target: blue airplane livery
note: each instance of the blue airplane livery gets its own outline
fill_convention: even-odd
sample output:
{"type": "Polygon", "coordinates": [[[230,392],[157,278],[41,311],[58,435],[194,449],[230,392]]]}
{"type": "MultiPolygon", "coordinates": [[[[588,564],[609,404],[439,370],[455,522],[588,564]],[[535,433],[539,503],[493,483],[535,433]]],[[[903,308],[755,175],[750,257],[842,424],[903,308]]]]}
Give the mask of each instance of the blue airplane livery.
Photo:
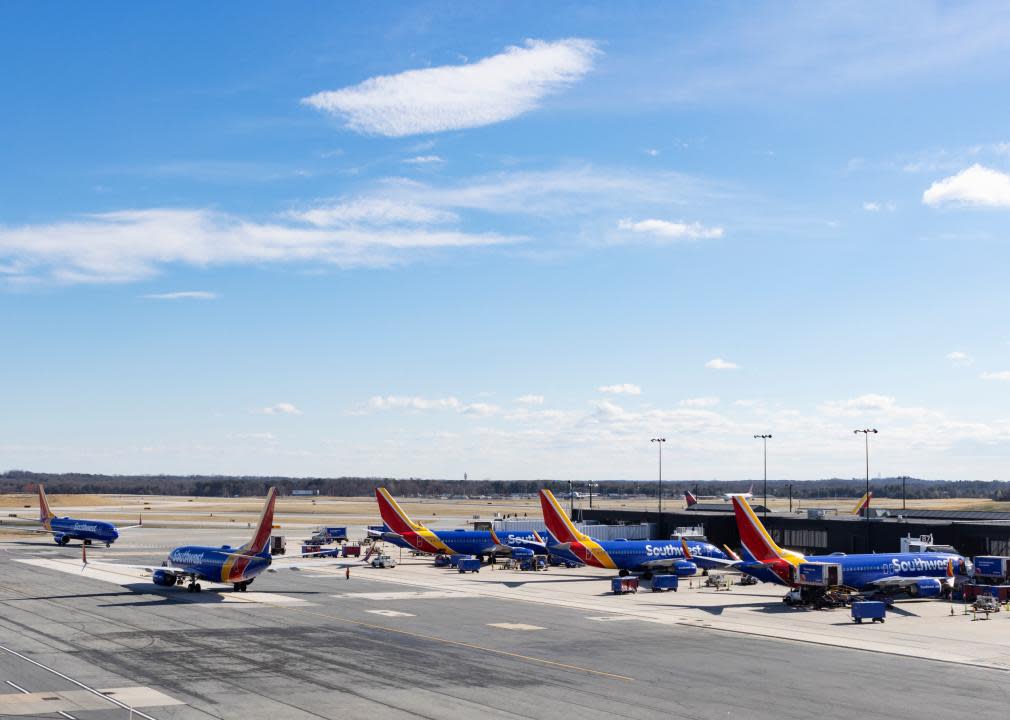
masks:
{"type": "Polygon", "coordinates": [[[772,538],[744,497],[734,496],[732,500],[743,551],[742,559],[719,562],[763,581],[795,588],[803,586],[804,574],[820,570],[818,564],[833,566],[832,571],[840,574],[832,584],[849,588],[863,593],[888,595],[903,594],[913,597],[937,597],[973,572],[971,562],[958,554],[941,552],[911,553],[836,554],[811,556],[780,548],[772,538]]]}
{"type": "MultiPolygon", "coordinates": [[[[39,521],[43,527],[32,530],[36,532],[51,533],[54,541],[58,545],[66,546],[72,540],[78,540],[85,544],[89,544],[93,542],[104,543],[108,547],[119,538],[119,531],[114,524],[102,521],[77,519],[68,517],[57,517],[50,508],[42,483],[38,484],[39,503],[39,521]]],[[[140,526],[135,525],[124,529],[140,526]]]]}
{"type": "MultiPolygon", "coordinates": [[[[154,584],[166,587],[188,583],[187,591],[198,592],[202,589],[199,581],[227,584],[231,584],[236,592],[244,592],[257,576],[270,569],[274,561],[269,549],[277,491],[275,487],[271,487],[253,536],[247,543],[237,548],[226,545],[218,546],[204,546],[186,545],[174,548],[161,566],[106,563],[100,564],[143,569],[151,573],[154,584]]],[[[361,565],[361,561],[314,563],[313,566],[334,565],[345,567],[361,565]]],[[[307,553],[287,557],[285,561],[322,553],[307,553]]],[[[87,555],[82,552],[84,568],[88,567],[87,555]]],[[[299,569],[293,566],[286,566],[290,569],[299,569]]]]}
{"type": "Polygon", "coordinates": [[[546,543],[535,533],[512,533],[503,539],[492,530],[430,530],[422,524],[411,519],[385,488],[377,488],[376,498],[385,529],[381,531],[370,530],[370,534],[399,546],[430,554],[463,554],[481,557],[515,556],[547,553],[546,543]]]}
{"type": "Polygon", "coordinates": [[[720,549],[706,542],[690,541],[679,542],[658,540],[595,540],[579,530],[569,518],[550,490],[541,489],[540,497],[545,523],[550,534],[558,543],[549,546],[550,552],[561,557],[572,557],[578,562],[589,566],[619,570],[619,575],[626,575],[632,572],[641,572],[647,580],[654,571],[671,571],[679,576],[690,576],[696,574],[699,568],[717,567],[719,561],[729,561],[729,557],[720,549]],[[685,546],[689,549],[690,557],[685,556],[685,546]]]}

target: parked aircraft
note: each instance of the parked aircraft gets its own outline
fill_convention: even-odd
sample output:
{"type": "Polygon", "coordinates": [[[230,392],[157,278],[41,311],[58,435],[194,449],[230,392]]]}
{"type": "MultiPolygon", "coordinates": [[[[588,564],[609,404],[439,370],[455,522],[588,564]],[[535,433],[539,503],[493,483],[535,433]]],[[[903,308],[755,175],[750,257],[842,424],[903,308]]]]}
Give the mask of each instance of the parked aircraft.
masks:
{"type": "Polygon", "coordinates": [[[424,553],[437,554],[464,554],[485,557],[509,556],[513,554],[547,554],[546,543],[535,533],[512,533],[503,540],[492,530],[431,530],[410,518],[385,488],[377,488],[376,499],[386,531],[369,530],[371,536],[385,540],[402,547],[407,547],[424,553]]]}
{"type": "Polygon", "coordinates": [[[872,491],[868,491],[861,497],[852,511],[851,515],[861,515],[869,512],[870,503],[873,495],[872,491]]]}
{"type": "MultiPolygon", "coordinates": [[[[217,583],[232,584],[235,591],[244,592],[257,576],[268,570],[272,572],[273,557],[270,553],[270,541],[277,491],[275,487],[271,487],[253,536],[247,543],[237,548],[226,545],[218,546],[203,546],[187,545],[174,548],[163,565],[129,565],[107,562],[95,562],[90,565],[137,568],[148,571],[156,585],[168,587],[188,582],[187,590],[192,593],[201,591],[200,580],[217,583]]],[[[336,565],[340,567],[361,566],[361,561],[345,562],[313,562],[313,567],[336,565]]],[[[289,561],[317,553],[306,553],[280,559],[288,569],[297,570],[298,566],[288,565],[289,561]]],[[[82,547],[83,571],[89,567],[85,551],[82,547]]]]}
{"type": "MultiPolygon", "coordinates": [[[[686,505],[689,508],[697,504],[700,500],[711,499],[715,499],[716,496],[699,496],[689,491],[685,491],[684,494],[686,505]]],[[[718,497],[725,501],[728,501],[735,496],[748,498],[749,499],[753,497],[753,483],[747,493],[724,493],[718,497]]]]}
{"type": "MultiPolygon", "coordinates": [[[[108,548],[119,536],[119,530],[114,524],[103,521],[78,519],[67,517],[57,517],[50,508],[42,483],[38,485],[39,505],[39,521],[43,527],[30,531],[52,534],[54,542],[59,545],[66,545],[72,540],[79,540],[86,545],[95,542],[105,543],[108,548]]],[[[121,528],[126,529],[140,526],[138,524],[121,528]]]]}
{"type": "Polygon", "coordinates": [[[544,489],[539,492],[545,522],[550,533],[559,542],[548,547],[549,551],[562,557],[568,552],[579,562],[591,566],[619,570],[621,575],[627,575],[632,571],[641,572],[648,578],[656,570],[670,570],[681,576],[694,575],[699,567],[714,567],[708,561],[713,558],[731,562],[723,551],[706,542],[683,540],[693,556],[691,560],[686,559],[681,543],[668,540],[596,540],[580,531],[569,518],[555,497],[549,490],[544,489]]]}
{"type": "Polygon", "coordinates": [[[834,554],[815,556],[805,556],[801,553],[780,548],[771,537],[744,497],[734,496],[732,501],[743,550],[743,560],[720,561],[710,560],[753,576],[762,581],[796,588],[800,586],[799,580],[800,566],[806,563],[823,563],[837,565],[840,570],[839,584],[865,593],[880,594],[906,594],[912,597],[934,597],[953,587],[958,580],[971,574],[972,570],[971,562],[958,554],[941,552],[913,553],[834,554]]]}

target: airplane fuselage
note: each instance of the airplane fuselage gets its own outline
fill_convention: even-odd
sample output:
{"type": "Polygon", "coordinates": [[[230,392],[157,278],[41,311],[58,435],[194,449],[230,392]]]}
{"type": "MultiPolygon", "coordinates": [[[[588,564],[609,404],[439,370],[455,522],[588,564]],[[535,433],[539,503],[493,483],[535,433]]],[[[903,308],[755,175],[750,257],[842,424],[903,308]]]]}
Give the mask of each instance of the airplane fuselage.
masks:
{"type": "Polygon", "coordinates": [[[54,542],[60,545],[65,545],[71,540],[90,541],[111,544],[120,536],[114,524],[100,521],[75,519],[67,517],[55,517],[43,522],[44,526],[53,533],[54,542]]]}
{"type": "MultiPolygon", "coordinates": [[[[948,564],[952,561],[955,572],[962,574],[966,563],[962,556],[950,553],[876,553],[870,554],[806,556],[795,555],[794,562],[825,563],[837,564],[841,567],[843,584],[860,591],[874,589],[876,581],[891,577],[922,577],[943,579],[947,576],[948,564]]],[[[747,561],[737,566],[739,570],[766,582],[792,586],[793,562],[783,559],[766,564],[756,563],[750,556],[747,561]]]]}
{"type": "Polygon", "coordinates": [[[729,561],[728,556],[720,549],[709,543],[698,541],[687,542],[693,560],[686,560],[679,541],[647,540],[643,541],[629,540],[608,541],[571,542],[566,550],[554,547],[550,548],[551,553],[567,559],[572,559],[590,566],[612,569],[635,571],[663,571],[663,566],[655,564],[656,560],[671,560],[671,568],[686,576],[692,574],[697,567],[707,568],[716,567],[716,563],[705,563],[706,556],[729,561]]]}
{"type": "Polygon", "coordinates": [[[228,583],[241,583],[250,581],[270,567],[273,558],[268,554],[254,554],[242,552],[231,548],[200,546],[183,546],[173,549],[170,553],[168,559],[170,565],[184,569],[196,577],[209,582],[228,583]]]}

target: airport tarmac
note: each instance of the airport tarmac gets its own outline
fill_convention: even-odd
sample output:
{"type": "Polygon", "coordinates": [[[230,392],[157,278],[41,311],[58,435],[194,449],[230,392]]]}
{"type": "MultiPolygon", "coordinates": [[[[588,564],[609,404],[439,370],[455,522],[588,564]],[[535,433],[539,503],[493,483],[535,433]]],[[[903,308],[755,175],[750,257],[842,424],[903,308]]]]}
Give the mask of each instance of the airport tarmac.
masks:
{"type": "Polygon", "coordinates": [[[743,717],[748,718],[891,717],[920,712],[1003,712],[1010,666],[1010,619],[1003,612],[987,622],[950,614],[946,603],[903,603],[884,625],[853,625],[844,610],[821,612],[788,610],[777,601],[782,591],[764,586],[736,587],[728,593],[686,588],[677,593],[610,596],[605,573],[583,568],[534,573],[484,569],[474,576],[433,568],[429,561],[410,559],[392,570],[353,569],[350,578],[305,559],[306,572],[279,571],[259,577],[248,593],[156,587],[140,572],[98,566],[100,560],[158,563],[177,542],[235,543],[245,539],[242,530],[178,530],[147,528],[127,532],[112,548],[89,549],[90,568],[80,572],[80,547],[59,548],[46,539],[22,536],[0,541],[0,717],[128,718],[127,706],[144,718],[464,718],[743,717]]]}

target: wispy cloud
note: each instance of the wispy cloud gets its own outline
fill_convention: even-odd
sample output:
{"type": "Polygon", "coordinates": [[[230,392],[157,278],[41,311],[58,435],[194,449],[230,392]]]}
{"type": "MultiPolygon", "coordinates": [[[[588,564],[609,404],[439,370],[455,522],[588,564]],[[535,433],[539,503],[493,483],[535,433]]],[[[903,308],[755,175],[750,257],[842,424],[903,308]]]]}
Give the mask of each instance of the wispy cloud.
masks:
{"type": "Polygon", "coordinates": [[[984,380],[997,381],[1003,381],[1010,382],[1010,369],[1005,371],[986,372],[980,373],[980,378],[984,380]]]}
{"type": "Polygon", "coordinates": [[[923,193],[922,202],[930,206],[951,205],[987,207],[1010,207],[1010,176],[976,163],[959,173],[935,182],[923,193]]]}
{"type": "Polygon", "coordinates": [[[217,293],[206,291],[180,291],[176,292],[147,294],[142,297],[146,299],[171,301],[178,300],[214,300],[219,297],[217,293]]]}
{"type": "Polygon", "coordinates": [[[971,355],[962,351],[954,351],[947,354],[945,358],[955,365],[960,366],[967,366],[973,364],[973,359],[971,355]]]}
{"type": "Polygon", "coordinates": [[[619,229],[641,234],[648,235],[661,240],[681,240],[710,239],[721,238],[725,232],[722,227],[707,227],[697,222],[689,223],[678,222],[655,219],[648,219],[635,222],[629,219],[621,219],[618,224],[619,229]]]}
{"type": "Polygon", "coordinates": [[[413,227],[381,228],[353,224],[330,229],[277,222],[258,222],[223,213],[206,210],[148,209],[90,215],[81,219],[50,224],[0,228],[0,261],[10,260],[14,265],[4,277],[9,281],[34,278],[63,283],[101,283],[134,281],[156,275],[164,265],[178,263],[199,267],[243,264],[320,263],[341,267],[384,267],[407,261],[411,253],[449,248],[479,247],[516,242],[520,239],[489,233],[471,234],[459,231],[413,227]]]}
{"type": "Polygon", "coordinates": [[[705,368],[720,370],[736,369],[739,367],[736,363],[728,361],[720,357],[716,357],[705,363],[705,368]]]}
{"type": "Polygon", "coordinates": [[[599,392],[609,394],[617,394],[640,395],[642,391],[638,385],[628,383],[618,384],[597,387],[599,392]]]}
{"type": "Polygon", "coordinates": [[[573,38],[552,42],[528,40],[523,47],[509,47],[503,52],[471,64],[430,68],[371,78],[355,86],[315,94],[301,101],[307,105],[342,118],[350,129],[360,132],[396,137],[484,126],[514,118],[536,108],[543,98],[560,90],[583,77],[591,69],[598,50],[591,40],[573,38]]]}
{"type": "Polygon", "coordinates": [[[285,402],[281,402],[271,406],[262,408],[259,411],[260,414],[269,415],[301,415],[302,411],[292,404],[285,402]]]}
{"type": "Polygon", "coordinates": [[[358,224],[381,226],[399,224],[424,225],[448,223],[458,220],[457,214],[449,211],[411,201],[395,201],[385,197],[376,197],[364,196],[320,204],[305,210],[293,211],[286,214],[289,218],[321,227],[352,226],[358,224]]]}
{"type": "Polygon", "coordinates": [[[363,407],[359,407],[356,414],[366,411],[408,410],[415,411],[434,411],[449,410],[456,411],[462,414],[486,417],[498,414],[500,410],[499,406],[483,402],[465,403],[454,396],[450,396],[438,398],[427,398],[420,396],[387,395],[371,397],[363,407]]]}
{"type": "Polygon", "coordinates": [[[515,399],[517,403],[525,405],[543,405],[545,400],[544,395],[532,394],[526,394],[515,399]]]}
{"type": "Polygon", "coordinates": [[[420,165],[439,164],[444,162],[443,158],[437,155],[421,155],[405,159],[404,162],[408,164],[420,165]]]}
{"type": "Polygon", "coordinates": [[[713,407],[719,404],[720,400],[718,397],[710,396],[704,397],[690,398],[680,401],[680,406],[692,408],[702,408],[713,407]]]}
{"type": "Polygon", "coordinates": [[[862,207],[864,211],[870,212],[893,211],[895,207],[894,203],[890,202],[867,201],[863,203],[862,207]]]}

